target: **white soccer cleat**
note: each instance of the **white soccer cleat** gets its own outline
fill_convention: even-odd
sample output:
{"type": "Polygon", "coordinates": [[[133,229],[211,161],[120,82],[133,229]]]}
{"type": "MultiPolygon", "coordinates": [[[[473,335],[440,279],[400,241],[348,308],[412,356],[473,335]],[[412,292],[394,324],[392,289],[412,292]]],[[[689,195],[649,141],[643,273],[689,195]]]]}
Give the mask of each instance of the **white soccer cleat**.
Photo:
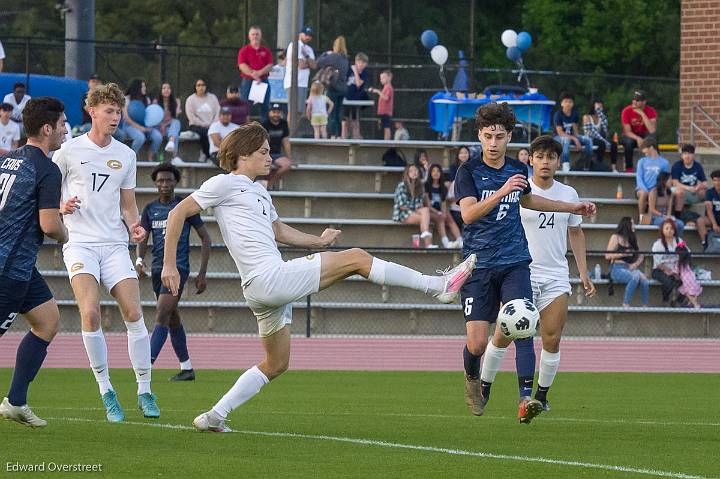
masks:
{"type": "Polygon", "coordinates": [[[443,272],[444,280],[444,286],[443,291],[435,295],[436,299],[443,303],[451,303],[457,300],[461,288],[470,277],[474,269],[476,262],[476,254],[470,254],[464,261],[448,271],[443,272]]]}
{"type": "Polygon", "coordinates": [[[31,410],[27,404],[20,406],[14,406],[10,404],[8,399],[6,396],[0,405],[0,416],[8,420],[12,420],[26,426],[32,427],[34,428],[47,426],[47,421],[40,418],[31,410]]]}
{"type": "Polygon", "coordinates": [[[222,433],[233,432],[230,428],[225,425],[225,420],[218,415],[212,410],[211,410],[196,417],[193,421],[193,425],[199,432],[215,432],[222,433]]]}

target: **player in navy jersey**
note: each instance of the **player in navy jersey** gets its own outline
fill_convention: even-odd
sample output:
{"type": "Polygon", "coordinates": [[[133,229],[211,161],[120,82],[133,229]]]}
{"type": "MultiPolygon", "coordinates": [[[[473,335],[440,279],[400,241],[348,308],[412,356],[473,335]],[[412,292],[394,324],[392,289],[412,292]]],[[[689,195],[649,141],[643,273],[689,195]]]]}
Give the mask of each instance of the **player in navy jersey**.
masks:
{"type": "MultiPolygon", "coordinates": [[[[533,299],[529,266],[531,258],[520,217],[520,205],[529,209],[591,215],[595,213],[595,206],[590,203],[568,203],[550,200],[530,193],[527,165],[504,155],[516,121],[513,111],[505,104],[490,103],[478,109],[476,120],[482,155],[463,164],[458,170],[455,183],[455,194],[466,226],[463,233],[463,255],[476,254],[477,262],[473,274],[461,289],[461,299],[466,322],[467,342],[463,352],[465,369],[466,402],[474,415],[481,415],[489,398],[490,386],[494,378],[480,377],[480,358],[486,353],[484,363],[500,361],[510,341],[496,328],[492,342],[488,345],[489,324],[496,321],[500,304],[519,298],[533,299]]],[[[516,362],[520,391],[519,417],[521,422],[528,422],[542,410],[542,404],[531,397],[534,381],[535,357],[532,338],[516,341],[516,362]]]]}
{"type": "Polygon", "coordinates": [[[55,98],[39,97],[29,100],[23,111],[23,122],[28,139],[25,146],[0,156],[0,337],[9,329],[18,314],[23,314],[31,328],[18,347],[14,372],[9,392],[0,405],[0,416],[30,427],[42,427],[47,425],[46,421],[37,417],[27,405],[27,395],[30,382],[35,378],[47,354],[47,347],[57,332],[59,325],[59,310],[50,290],[36,267],[37,253],[45,234],[61,243],[67,242],[68,234],[59,214],[61,194],[61,171],[48,157],[49,152],[59,148],[67,133],[63,103],[55,98]]]}
{"type": "MultiPolygon", "coordinates": [[[[165,236],[168,214],[183,198],[175,195],[174,190],[181,177],[180,171],[172,165],[162,164],[151,173],[151,177],[158,189],[159,198],[146,206],[142,212],[141,225],[152,234],[152,261],[151,274],[153,289],[157,298],[157,322],[151,337],[151,359],[154,364],[169,334],[173,348],[180,363],[181,371],[169,379],[173,381],[187,381],[196,379],[186,344],[186,335],[178,312],[178,303],[190,270],[189,260],[190,250],[190,227],[194,227],[202,242],[200,267],[195,282],[197,295],[206,290],[206,274],[210,251],[211,239],[199,214],[188,217],[185,222],[178,242],[176,262],[180,277],[179,293],[175,297],[163,285],[160,278],[163,265],[165,236]]],[[[138,244],[136,266],[139,277],[147,276],[143,259],[147,250],[148,238],[138,244]]]]}

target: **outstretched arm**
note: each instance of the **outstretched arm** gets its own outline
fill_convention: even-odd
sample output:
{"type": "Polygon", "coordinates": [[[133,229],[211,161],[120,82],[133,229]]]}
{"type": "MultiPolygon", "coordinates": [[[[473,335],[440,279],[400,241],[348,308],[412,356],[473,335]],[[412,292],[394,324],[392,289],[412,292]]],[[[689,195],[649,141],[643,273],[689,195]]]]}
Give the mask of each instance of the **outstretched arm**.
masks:
{"type": "Polygon", "coordinates": [[[571,227],[567,230],[571,248],[579,271],[580,278],[583,283],[586,297],[591,297],[595,295],[596,289],[588,275],[586,257],[586,247],[585,236],[581,226],[571,227]]]}
{"type": "Polygon", "coordinates": [[[190,196],[188,196],[171,210],[167,220],[164,247],[163,269],[161,275],[161,279],[166,288],[176,297],[178,293],[180,280],[180,276],[176,266],[176,254],[178,241],[182,231],[185,220],[189,217],[201,212],[202,210],[198,203],[190,196]]]}
{"type": "Polygon", "coordinates": [[[539,211],[571,213],[586,216],[593,216],[596,212],[596,206],[592,203],[588,202],[570,203],[559,201],[551,200],[538,195],[530,194],[526,194],[520,200],[522,207],[539,211]]]}
{"type": "Polygon", "coordinates": [[[311,248],[324,248],[333,244],[341,232],[340,230],[326,228],[320,237],[302,232],[278,220],[272,223],[276,240],[281,243],[292,246],[311,248]]]}

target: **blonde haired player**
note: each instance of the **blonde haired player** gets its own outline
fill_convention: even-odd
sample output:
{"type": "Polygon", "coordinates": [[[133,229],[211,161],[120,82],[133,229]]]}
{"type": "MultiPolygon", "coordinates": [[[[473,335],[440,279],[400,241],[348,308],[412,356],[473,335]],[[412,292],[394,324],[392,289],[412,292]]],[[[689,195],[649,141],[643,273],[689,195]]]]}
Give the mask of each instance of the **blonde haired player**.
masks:
{"type": "Polygon", "coordinates": [[[176,265],[177,242],[186,219],[212,206],[225,243],[239,270],[245,299],[258,320],[259,333],[266,353],[264,360],[241,375],[235,384],[211,410],[195,418],[193,425],[200,431],[226,432],[225,420],[228,414],[257,394],[264,385],[288,369],[290,354],[290,324],[292,317],[292,303],[354,274],[359,274],[376,284],[407,287],[435,296],[440,302],[449,303],[457,299],[459,290],[474,268],[476,255],[470,255],[460,264],[441,276],[428,276],[406,267],[379,259],[358,248],[337,252],[324,252],[284,262],[275,242],[306,248],[322,249],[333,244],[341,231],[327,228],[320,236],[303,233],[281,222],[266,189],[255,181],[257,177],[269,174],[271,162],[267,131],[258,122],[241,126],[223,139],[218,157],[221,167],[228,172],[209,179],[199,189],[181,202],[169,213],[165,241],[162,282],[174,295],[178,293],[180,278],[176,265]]]}
{"type": "Polygon", "coordinates": [[[117,301],[127,328],[128,351],[138,385],[138,405],[145,417],[159,418],[160,412],[150,388],[151,374],[151,353],[149,337],[142,313],[137,276],[128,248],[128,229],[135,244],[141,241],[148,235],[141,225],[135,197],[136,175],[136,156],[133,150],[111,136],[118,128],[125,99],[117,85],[111,83],[89,91],[86,106],[93,123],[90,131],[65,143],[52,159],[60,168],[63,178],[61,212],[69,232],[69,241],[63,248],[63,256],[80,312],[83,342],[110,422],[124,421],[124,414],[109,378],[107,347],[100,320],[99,284],[103,285],[117,301]]]}

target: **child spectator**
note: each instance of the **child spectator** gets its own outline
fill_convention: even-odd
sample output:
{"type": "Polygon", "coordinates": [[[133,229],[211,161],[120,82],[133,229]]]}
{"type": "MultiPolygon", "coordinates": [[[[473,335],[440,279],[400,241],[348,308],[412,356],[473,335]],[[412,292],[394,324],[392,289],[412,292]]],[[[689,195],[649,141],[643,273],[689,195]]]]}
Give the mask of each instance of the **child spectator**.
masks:
{"type": "MultiPolygon", "coordinates": [[[[712,188],[707,190],[705,198],[705,202],[707,221],[714,235],[720,236],[720,170],[716,170],[711,173],[712,188]]],[[[703,246],[707,247],[707,238],[703,246]]]]}
{"type": "Polygon", "coordinates": [[[429,207],[430,211],[430,218],[435,224],[438,233],[441,239],[441,243],[444,248],[462,248],[462,242],[460,230],[448,211],[446,202],[448,194],[445,175],[440,165],[436,164],[431,164],[429,172],[428,179],[425,183],[425,205],[429,207]],[[447,235],[447,228],[449,228],[455,240],[451,242],[447,235]]]}
{"type": "Polygon", "coordinates": [[[385,70],[380,75],[380,81],[383,86],[382,90],[375,88],[369,88],[368,91],[378,95],[377,113],[380,118],[381,126],[383,130],[383,140],[391,140],[391,125],[393,113],[394,91],[392,84],[393,73],[389,70],[385,70]]]}
{"type": "Polygon", "coordinates": [[[564,171],[569,171],[570,165],[570,144],[574,143],[578,151],[582,149],[584,158],[583,164],[587,164],[592,154],[592,140],[585,136],[579,135],[579,121],[578,114],[574,107],[574,97],[568,93],[561,94],[561,108],[554,113],[553,120],[553,124],[555,132],[555,139],[562,144],[563,149],[561,157],[561,162],[564,171]]]}
{"type": "Polygon", "coordinates": [[[432,245],[432,234],[430,231],[430,217],[429,208],[423,205],[424,200],[423,189],[423,184],[419,177],[419,171],[415,165],[410,164],[405,167],[402,181],[397,186],[395,191],[392,221],[407,224],[418,224],[420,227],[420,238],[423,242],[426,248],[437,247],[436,245],[432,245]]]}
{"type": "Polygon", "coordinates": [[[410,140],[410,135],[408,130],[404,126],[401,120],[395,120],[394,123],[395,132],[393,137],[394,141],[405,141],[410,140]]]}
{"type": "MultiPolygon", "coordinates": [[[[348,100],[368,100],[366,88],[368,73],[366,69],[369,59],[365,53],[360,52],[355,55],[355,62],[350,68],[347,78],[348,89],[345,98],[348,100]]],[[[360,107],[349,107],[344,107],[344,113],[345,119],[343,122],[342,137],[347,138],[347,131],[348,127],[347,122],[349,119],[353,138],[361,138],[360,133],[359,115],[360,107]]]]}
{"type": "Polygon", "coordinates": [[[624,148],[625,166],[625,172],[634,172],[633,165],[633,155],[634,149],[641,145],[645,138],[656,133],[657,112],[651,107],[647,106],[647,102],[645,92],[641,90],[635,90],[631,104],[627,106],[621,111],[622,133],[622,143],[624,148]]]}
{"type": "Polygon", "coordinates": [[[684,229],[684,222],[678,218],[674,218],[671,214],[672,210],[673,199],[671,186],[672,180],[669,173],[664,171],[659,173],[655,187],[650,190],[648,197],[648,211],[651,216],[651,224],[659,226],[667,219],[671,219],[675,223],[679,237],[683,235],[684,229]]]}
{"type": "Polygon", "coordinates": [[[597,148],[595,152],[596,158],[596,168],[603,168],[604,158],[605,152],[609,149],[611,153],[611,165],[612,171],[617,171],[616,165],[617,161],[617,145],[614,141],[610,141],[607,116],[604,112],[604,103],[596,98],[587,114],[583,116],[583,131],[585,136],[589,137],[597,148]]]}
{"type": "Polygon", "coordinates": [[[698,298],[703,290],[702,286],[698,282],[692,267],[691,254],[684,241],[677,245],[676,251],[678,254],[677,268],[676,272],[679,274],[682,285],[678,287],[678,292],[685,296],[694,308],[701,308],[698,298]]]}
{"type": "Polygon", "coordinates": [[[649,282],[646,276],[638,269],[644,258],[643,254],[638,254],[639,250],[636,237],[634,221],[629,217],[623,217],[620,221],[616,230],[611,236],[606,249],[605,257],[611,264],[610,274],[612,281],[619,284],[626,283],[623,301],[623,307],[628,308],[636,289],[640,285],[642,306],[647,308],[649,300],[649,282]]]}
{"type": "Polygon", "coordinates": [[[646,213],[648,197],[650,190],[656,186],[658,175],[662,172],[669,172],[669,163],[664,157],[660,156],[657,150],[657,144],[654,137],[644,139],[641,146],[644,157],[639,160],[637,168],[636,181],[636,195],[638,199],[638,212],[641,217],[646,213]]]}
{"type": "Polygon", "coordinates": [[[460,207],[455,200],[455,179],[459,166],[470,159],[470,149],[466,146],[462,146],[457,150],[455,162],[450,167],[448,174],[448,178],[449,182],[448,187],[448,201],[450,205],[449,211],[455,222],[462,232],[464,228],[464,223],[462,219],[460,207]]]}
{"type": "Polygon", "coordinates": [[[682,240],[679,236],[675,223],[672,218],[665,218],[660,225],[659,233],[659,237],[654,243],[652,247],[653,255],[653,263],[652,278],[661,283],[662,297],[662,301],[666,304],[670,301],[670,306],[674,307],[679,298],[673,296],[673,294],[681,283],[679,274],[677,270],[678,255],[675,252],[677,245],[682,240]]]}
{"type": "Polygon", "coordinates": [[[334,103],[324,93],[324,88],[321,82],[316,81],[312,83],[309,97],[306,102],[306,116],[309,118],[314,131],[314,139],[327,139],[327,134],[328,114],[334,109],[334,103]]]}
{"type": "Polygon", "coordinates": [[[414,157],[414,163],[418,170],[421,180],[423,184],[427,181],[430,164],[430,161],[426,149],[416,149],[414,157]]]}
{"type": "MultiPolygon", "coordinates": [[[[673,181],[675,200],[675,208],[674,212],[676,216],[686,221],[691,218],[684,217],[683,210],[685,206],[691,206],[703,202],[707,188],[707,179],[702,165],[695,160],[695,146],[687,143],[681,146],[681,160],[676,161],[672,167],[671,173],[673,181]]],[[[692,212],[692,219],[697,218],[697,214],[692,212]]]]}

